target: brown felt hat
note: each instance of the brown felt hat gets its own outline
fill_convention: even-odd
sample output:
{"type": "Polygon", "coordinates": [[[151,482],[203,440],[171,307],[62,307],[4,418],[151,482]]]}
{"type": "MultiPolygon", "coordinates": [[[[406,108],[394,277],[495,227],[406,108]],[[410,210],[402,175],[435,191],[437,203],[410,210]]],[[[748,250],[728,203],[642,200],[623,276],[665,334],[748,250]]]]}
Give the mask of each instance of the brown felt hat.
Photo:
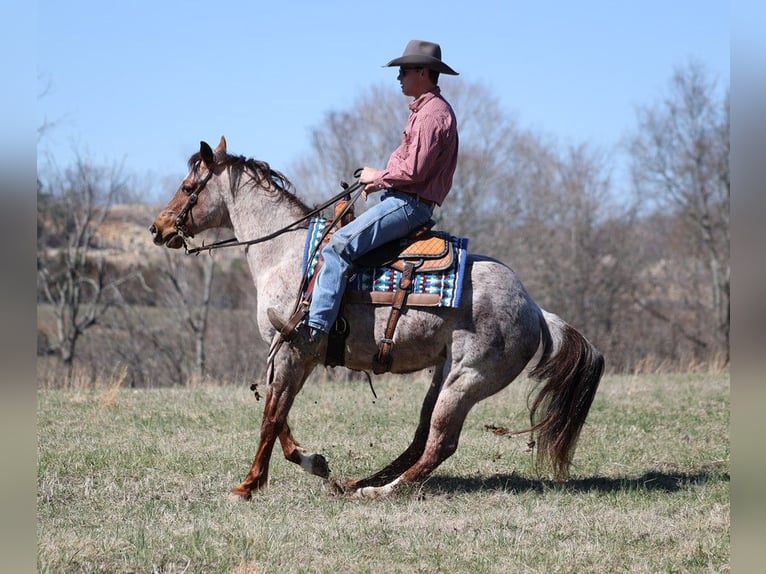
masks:
{"type": "Polygon", "coordinates": [[[431,42],[419,40],[411,40],[408,43],[401,57],[393,59],[385,65],[385,67],[406,66],[422,66],[449,75],[460,75],[441,60],[441,49],[439,44],[431,42]]]}

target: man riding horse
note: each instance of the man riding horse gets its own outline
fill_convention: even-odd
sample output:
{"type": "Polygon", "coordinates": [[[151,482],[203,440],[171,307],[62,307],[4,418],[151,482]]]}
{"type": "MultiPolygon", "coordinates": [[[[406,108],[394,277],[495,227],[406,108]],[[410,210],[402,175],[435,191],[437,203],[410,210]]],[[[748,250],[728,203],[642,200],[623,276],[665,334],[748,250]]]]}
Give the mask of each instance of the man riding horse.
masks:
{"type": "Polygon", "coordinates": [[[322,359],[326,351],[328,334],[337,318],[350,269],[361,256],[386,243],[404,237],[430,220],[435,206],[441,205],[451,188],[458,155],[458,136],[457,121],[452,108],[442,95],[438,82],[440,73],[459,75],[441,60],[440,44],[412,39],[407,45],[402,56],[387,63],[387,67],[399,66],[398,78],[404,95],[415,98],[409,105],[410,113],[400,145],[393,151],[384,170],[363,167],[359,180],[364,186],[364,198],[369,193],[383,191],[379,202],[336,231],[321,252],[323,262],[315,282],[307,317],[294,328],[273,307],[268,310],[269,319],[274,326],[301,354],[322,359]]]}

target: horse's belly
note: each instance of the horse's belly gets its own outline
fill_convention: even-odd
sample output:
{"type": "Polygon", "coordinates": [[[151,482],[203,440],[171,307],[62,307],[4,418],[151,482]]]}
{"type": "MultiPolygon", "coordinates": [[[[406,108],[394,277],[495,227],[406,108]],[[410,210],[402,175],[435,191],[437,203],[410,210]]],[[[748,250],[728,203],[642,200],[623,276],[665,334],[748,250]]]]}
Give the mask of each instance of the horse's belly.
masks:
{"type": "MultiPolygon", "coordinates": [[[[446,355],[446,349],[450,341],[456,310],[440,308],[407,308],[398,320],[393,338],[394,343],[391,352],[393,373],[405,373],[417,371],[428,368],[441,362],[446,355]]],[[[345,366],[357,370],[371,370],[380,342],[384,337],[390,313],[390,307],[377,307],[372,314],[368,307],[358,314],[349,309],[348,315],[350,327],[349,335],[346,341],[345,366]]]]}

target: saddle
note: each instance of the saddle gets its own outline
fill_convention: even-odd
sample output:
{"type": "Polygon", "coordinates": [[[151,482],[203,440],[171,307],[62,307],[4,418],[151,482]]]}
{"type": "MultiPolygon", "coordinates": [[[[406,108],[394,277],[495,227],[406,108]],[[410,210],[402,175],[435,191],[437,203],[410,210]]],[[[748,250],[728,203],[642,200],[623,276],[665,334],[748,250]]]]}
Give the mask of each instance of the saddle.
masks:
{"type": "Polygon", "coordinates": [[[424,272],[437,271],[448,269],[454,262],[455,253],[447,233],[431,231],[435,223],[433,219],[429,221],[406,237],[390,242],[367,253],[356,261],[358,265],[368,267],[390,267],[403,273],[411,263],[419,271],[424,272]]]}
{"type": "MultiPolygon", "coordinates": [[[[361,267],[381,268],[388,267],[400,272],[400,280],[392,292],[348,292],[344,294],[344,302],[387,305],[391,307],[383,338],[378,343],[378,351],[373,360],[373,373],[379,374],[389,371],[392,363],[391,351],[394,343],[393,336],[403,308],[408,300],[416,273],[431,273],[449,269],[454,265],[457,255],[448,234],[431,230],[435,222],[430,220],[405,237],[385,244],[365,254],[354,263],[361,267]]],[[[349,333],[346,321],[339,317],[329,335],[326,365],[337,366],[344,364],[345,341],[349,333]]],[[[322,263],[321,258],[307,287],[302,304],[287,323],[293,328],[306,316],[315,278],[322,263]]],[[[413,303],[419,305],[438,305],[439,295],[415,294],[413,303]]],[[[336,219],[337,223],[332,231],[353,220],[353,212],[346,212],[344,217],[336,219]]],[[[336,204],[336,215],[346,206],[336,204]]],[[[323,244],[329,240],[332,232],[323,239],[323,244]]]]}

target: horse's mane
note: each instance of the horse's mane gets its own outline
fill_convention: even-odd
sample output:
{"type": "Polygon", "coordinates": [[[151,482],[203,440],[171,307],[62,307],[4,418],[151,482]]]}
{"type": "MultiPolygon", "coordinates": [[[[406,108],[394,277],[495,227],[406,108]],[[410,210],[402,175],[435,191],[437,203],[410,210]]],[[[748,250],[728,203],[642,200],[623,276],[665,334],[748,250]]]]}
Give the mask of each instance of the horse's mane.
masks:
{"type": "MultiPolygon", "coordinates": [[[[293,194],[293,185],[287,177],[281,172],[272,168],[267,162],[241,156],[226,154],[222,156],[216,156],[216,163],[240,172],[247,171],[252,178],[252,184],[271,192],[278,199],[285,199],[297,205],[306,213],[309,208],[293,194]]],[[[196,152],[188,160],[189,169],[193,169],[202,159],[201,152],[196,152]]]]}

